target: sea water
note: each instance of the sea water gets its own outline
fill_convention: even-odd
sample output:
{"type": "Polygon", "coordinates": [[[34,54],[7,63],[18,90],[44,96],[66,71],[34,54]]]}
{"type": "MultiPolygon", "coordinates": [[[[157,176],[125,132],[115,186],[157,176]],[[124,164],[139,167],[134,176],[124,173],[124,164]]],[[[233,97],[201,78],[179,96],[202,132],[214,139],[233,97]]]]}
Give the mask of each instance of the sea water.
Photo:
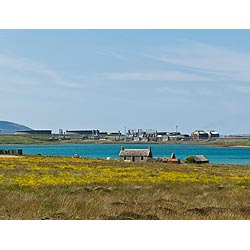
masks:
{"type": "Polygon", "coordinates": [[[100,144],[67,144],[63,145],[29,145],[1,146],[0,149],[6,149],[10,148],[13,149],[17,148],[23,150],[23,154],[32,154],[36,155],[39,154],[47,156],[73,156],[75,153],[83,157],[96,158],[105,158],[109,157],[114,158],[118,158],[121,146],[123,146],[126,148],[138,148],[145,149],[149,146],[151,146],[153,157],[170,157],[171,153],[175,153],[176,157],[182,160],[186,157],[192,155],[203,155],[208,158],[210,163],[231,164],[250,164],[250,148],[237,148],[196,145],[168,144],[100,144]]]}

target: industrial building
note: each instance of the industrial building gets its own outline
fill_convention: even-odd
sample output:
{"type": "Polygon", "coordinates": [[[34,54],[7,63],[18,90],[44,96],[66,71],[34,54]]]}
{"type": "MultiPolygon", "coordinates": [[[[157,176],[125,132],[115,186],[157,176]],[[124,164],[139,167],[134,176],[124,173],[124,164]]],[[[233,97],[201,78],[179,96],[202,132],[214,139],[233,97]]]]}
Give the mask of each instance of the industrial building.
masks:
{"type": "Polygon", "coordinates": [[[91,129],[93,130],[66,130],[66,134],[73,134],[88,135],[93,136],[95,135],[99,135],[99,130],[91,129]]]}
{"type": "Polygon", "coordinates": [[[198,130],[194,131],[191,135],[193,140],[194,139],[209,139],[209,134],[203,130],[198,130]]]}
{"type": "Polygon", "coordinates": [[[194,131],[191,135],[193,140],[194,139],[212,139],[219,138],[219,133],[213,130],[206,131],[202,130],[198,130],[194,131]]]}
{"type": "Polygon", "coordinates": [[[208,132],[209,136],[210,139],[219,138],[219,133],[213,130],[209,130],[208,132]]]}

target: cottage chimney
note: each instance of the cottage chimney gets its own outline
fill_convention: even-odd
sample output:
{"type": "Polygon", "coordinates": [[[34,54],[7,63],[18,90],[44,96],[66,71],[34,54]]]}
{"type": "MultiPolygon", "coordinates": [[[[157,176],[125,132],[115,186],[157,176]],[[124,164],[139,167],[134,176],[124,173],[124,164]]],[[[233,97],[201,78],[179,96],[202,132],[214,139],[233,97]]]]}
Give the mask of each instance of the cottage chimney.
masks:
{"type": "Polygon", "coordinates": [[[176,158],[175,153],[172,153],[171,155],[171,159],[175,159],[176,158]]]}

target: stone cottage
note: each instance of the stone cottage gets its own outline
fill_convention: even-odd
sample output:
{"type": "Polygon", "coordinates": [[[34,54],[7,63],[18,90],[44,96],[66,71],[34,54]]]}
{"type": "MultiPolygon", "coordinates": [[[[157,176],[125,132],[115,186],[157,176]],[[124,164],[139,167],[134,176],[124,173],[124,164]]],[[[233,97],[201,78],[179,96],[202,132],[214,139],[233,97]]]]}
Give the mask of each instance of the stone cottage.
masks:
{"type": "Polygon", "coordinates": [[[135,162],[143,161],[147,161],[153,158],[152,154],[151,147],[148,147],[148,149],[124,149],[123,145],[119,154],[121,160],[135,162]]]}

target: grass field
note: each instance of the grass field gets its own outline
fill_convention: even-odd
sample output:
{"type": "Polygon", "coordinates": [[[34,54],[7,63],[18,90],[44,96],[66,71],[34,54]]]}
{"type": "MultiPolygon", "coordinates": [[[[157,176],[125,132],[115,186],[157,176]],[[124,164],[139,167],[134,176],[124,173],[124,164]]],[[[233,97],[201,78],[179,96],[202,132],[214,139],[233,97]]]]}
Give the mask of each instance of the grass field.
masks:
{"type": "Polygon", "coordinates": [[[165,163],[126,163],[114,160],[110,161],[97,159],[77,159],[66,157],[23,156],[16,158],[0,158],[0,219],[250,219],[250,166],[222,165],[169,165],[165,163]]]}
{"type": "Polygon", "coordinates": [[[6,145],[11,144],[19,144],[24,145],[24,144],[28,145],[33,144],[49,144],[53,142],[49,139],[51,137],[48,135],[40,135],[36,136],[28,135],[0,135],[0,144],[6,145]]]}

